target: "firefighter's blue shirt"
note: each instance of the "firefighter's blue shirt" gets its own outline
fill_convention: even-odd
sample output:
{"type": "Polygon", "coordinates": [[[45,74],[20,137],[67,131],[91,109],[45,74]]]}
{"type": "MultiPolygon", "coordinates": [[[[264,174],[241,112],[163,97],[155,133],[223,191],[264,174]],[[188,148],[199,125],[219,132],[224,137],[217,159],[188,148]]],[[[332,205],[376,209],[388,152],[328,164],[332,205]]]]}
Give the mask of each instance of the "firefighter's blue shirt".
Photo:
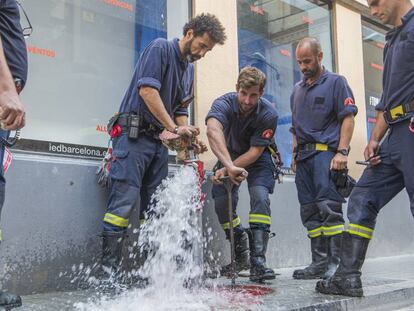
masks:
{"type": "Polygon", "coordinates": [[[414,98],[414,8],[412,8],[402,19],[402,25],[389,31],[386,36],[386,44],[384,50],[383,94],[380,101],[375,108],[380,111],[389,110],[397,106],[411,102],[414,98]]]}
{"type": "Polygon", "coordinates": [[[17,4],[15,0],[0,0],[0,33],[2,41],[4,53],[13,78],[21,79],[24,85],[27,79],[28,66],[26,44],[24,39],[20,22],[20,16],[17,4]]]}
{"type": "MultiPolygon", "coordinates": [[[[296,137],[298,144],[317,143],[327,144],[331,149],[335,149],[339,146],[341,124],[343,119],[350,114],[356,115],[358,110],[354,102],[354,96],[345,78],[337,74],[325,70],[313,85],[307,85],[304,79],[298,82],[295,86],[290,99],[292,115],[292,126],[290,130],[296,137]]],[[[317,151],[300,151],[297,160],[302,160],[315,154],[317,151]]]]}
{"type": "Polygon", "coordinates": [[[206,123],[209,118],[215,118],[221,123],[224,129],[224,133],[228,149],[233,158],[241,155],[248,151],[251,146],[260,146],[265,147],[269,146],[273,139],[276,130],[278,115],[274,106],[267,100],[262,97],[259,100],[255,110],[249,115],[244,117],[240,114],[238,96],[236,92],[230,92],[218,98],[214,101],[210,110],[206,118],[206,123]]]}
{"type": "Polygon", "coordinates": [[[188,115],[187,107],[190,101],[188,99],[192,98],[193,92],[194,65],[181,58],[181,54],[179,49],[178,38],[171,41],[162,38],[158,38],[150,43],[145,49],[140,56],[135,69],[131,83],[123,99],[119,112],[124,113],[134,112],[144,117],[147,122],[162,128],[162,126],[151,113],[139,94],[139,89],[144,86],[151,87],[158,90],[163,103],[167,111],[172,118],[181,115],[188,115]]]}

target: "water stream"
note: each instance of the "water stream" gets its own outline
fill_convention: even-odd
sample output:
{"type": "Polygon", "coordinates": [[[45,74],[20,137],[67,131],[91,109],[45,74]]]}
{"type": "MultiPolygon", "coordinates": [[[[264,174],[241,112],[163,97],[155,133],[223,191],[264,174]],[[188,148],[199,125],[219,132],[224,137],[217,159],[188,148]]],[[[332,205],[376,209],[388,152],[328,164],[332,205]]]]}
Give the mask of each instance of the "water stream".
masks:
{"type": "Polygon", "coordinates": [[[141,251],[148,253],[147,259],[139,270],[140,276],[148,279],[149,284],[144,288],[129,290],[115,296],[91,297],[88,302],[79,302],[74,304],[75,310],[82,311],[122,311],[191,310],[259,310],[258,300],[253,297],[248,297],[242,293],[231,293],[226,290],[219,289],[214,281],[203,282],[202,249],[203,239],[201,229],[198,223],[200,208],[200,193],[197,173],[192,167],[186,166],[177,171],[174,176],[166,179],[158,189],[153,198],[150,215],[140,230],[139,244],[141,251]]]}

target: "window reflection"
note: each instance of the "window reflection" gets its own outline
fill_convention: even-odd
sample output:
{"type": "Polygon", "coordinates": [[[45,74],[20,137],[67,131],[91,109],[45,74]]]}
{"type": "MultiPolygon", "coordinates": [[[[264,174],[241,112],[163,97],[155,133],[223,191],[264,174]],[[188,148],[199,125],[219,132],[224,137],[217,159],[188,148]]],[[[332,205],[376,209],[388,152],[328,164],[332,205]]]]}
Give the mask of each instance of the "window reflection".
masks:
{"type": "Polygon", "coordinates": [[[363,54],[364,64],[365,101],[366,105],[367,127],[368,140],[375,122],[375,117],[376,113],[375,108],[380,99],[382,91],[383,56],[383,54],[385,43],[385,36],[381,30],[376,29],[368,24],[364,24],[362,28],[363,54]]]}
{"type": "Polygon", "coordinates": [[[324,66],[329,70],[333,70],[332,59],[331,26],[330,12],[327,4],[321,1],[291,0],[264,0],[258,1],[238,0],[238,29],[239,51],[239,64],[240,68],[248,65],[252,65],[260,69],[266,74],[268,79],[264,97],[274,103],[278,111],[279,115],[277,134],[277,144],[282,154],[284,165],[289,168],[291,159],[292,141],[289,129],[291,124],[290,97],[294,84],[301,79],[301,74],[295,59],[295,51],[298,41],[304,37],[311,36],[316,37],[320,40],[324,55],[324,66]]]}

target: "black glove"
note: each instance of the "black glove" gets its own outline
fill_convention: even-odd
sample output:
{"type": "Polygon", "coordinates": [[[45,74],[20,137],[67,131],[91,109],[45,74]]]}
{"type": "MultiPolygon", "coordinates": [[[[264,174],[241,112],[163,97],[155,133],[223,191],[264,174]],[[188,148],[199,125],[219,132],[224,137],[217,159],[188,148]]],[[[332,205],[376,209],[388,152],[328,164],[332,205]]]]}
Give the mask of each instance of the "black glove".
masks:
{"type": "Polygon", "coordinates": [[[355,179],[348,175],[348,169],[345,169],[341,170],[331,170],[331,178],[334,182],[337,187],[337,191],[345,198],[349,197],[356,183],[355,179]]]}

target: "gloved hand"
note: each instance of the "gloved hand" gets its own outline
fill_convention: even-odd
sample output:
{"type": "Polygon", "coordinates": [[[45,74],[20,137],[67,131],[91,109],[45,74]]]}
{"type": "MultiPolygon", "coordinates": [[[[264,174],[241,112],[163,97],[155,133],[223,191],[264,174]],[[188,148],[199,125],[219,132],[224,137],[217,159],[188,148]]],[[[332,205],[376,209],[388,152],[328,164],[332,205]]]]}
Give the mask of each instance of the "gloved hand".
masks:
{"type": "Polygon", "coordinates": [[[331,170],[331,177],[335,184],[336,184],[338,192],[345,198],[349,197],[350,194],[356,183],[355,179],[348,175],[348,169],[344,169],[342,170],[331,170]]]}
{"type": "Polygon", "coordinates": [[[98,168],[96,172],[98,185],[99,185],[104,188],[110,188],[111,184],[111,179],[109,175],[110,165],[112,157],[112,146],[110,142],[110,146],[108,149],[106,154],[98,168]]]}

